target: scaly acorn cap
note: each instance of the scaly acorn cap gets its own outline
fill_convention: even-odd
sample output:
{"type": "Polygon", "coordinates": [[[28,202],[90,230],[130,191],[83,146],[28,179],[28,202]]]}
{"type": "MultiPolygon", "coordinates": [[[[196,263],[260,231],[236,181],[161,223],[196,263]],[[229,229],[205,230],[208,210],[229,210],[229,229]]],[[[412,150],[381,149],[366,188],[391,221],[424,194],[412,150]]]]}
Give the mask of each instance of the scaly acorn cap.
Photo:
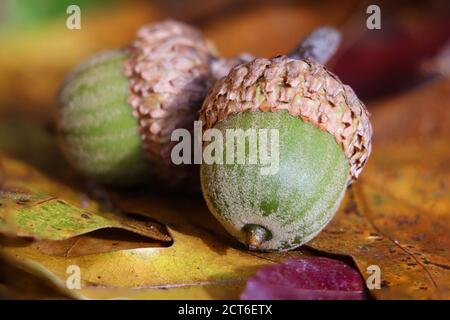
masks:
{"type": "Polygon", "coordinates": [[[337,76],[330,72],[321,64],[310,59],[300,60],[294,59],[283,56],[279,56],[272,59],[258,58],[246,63],[234,67],[228,76],[218,80],[208,94],[200,111],[200,118],[204,130],[214,127],[217,122],[225,120],[230,115],[247,111],[275,112],[285,110],[290,114],[312,124],[318,128],[331,134],[341,147],[350,164],[348,184],[353,183],[361,172],[371,152],[371,142],[372,130],[369,120],[369,114],[363,103],[359,100],[352,89],[340,81],[337,76]]]}
{"type": "Polygon", "coordinates": [[[171,149],[177,142],[170,142],[172,131],[178,128],[191,128],[204,98],[213,81],[213,77],[209,66],[215,58],[215,50],[210,43],[206,41],[198,30],[185,24],[170,20],[142,27],[137,33],[137,37],[129,48],[129,57],[125,63],[125,74],[130,80],[130,94],[127,100],[133,109],[133,114],[139,119],[139,131],[143,144],[144,154],[151,163],[153,172],[165,181],[171,184],[176,184],[190,174],[186,171],[192,170],[188,166],[175,168],[171,160],[171,149]]]}

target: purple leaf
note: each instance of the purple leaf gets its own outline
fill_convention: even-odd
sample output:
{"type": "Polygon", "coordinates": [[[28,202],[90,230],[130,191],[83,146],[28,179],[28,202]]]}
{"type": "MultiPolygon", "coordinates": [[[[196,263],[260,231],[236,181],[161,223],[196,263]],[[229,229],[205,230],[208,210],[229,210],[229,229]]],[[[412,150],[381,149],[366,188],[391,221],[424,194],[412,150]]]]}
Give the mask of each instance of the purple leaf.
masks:
{"type": "Polygon", "coordinates": [[[362,300],[367,298],[364,289],[364,283],[359,273],[350,266],[338,260],[320,257],[301,257],[303,258],[289,259],[282,263],[261,268],[252,278],[250,278],[244,291],[241,295],[241,300],[362,300]]]}

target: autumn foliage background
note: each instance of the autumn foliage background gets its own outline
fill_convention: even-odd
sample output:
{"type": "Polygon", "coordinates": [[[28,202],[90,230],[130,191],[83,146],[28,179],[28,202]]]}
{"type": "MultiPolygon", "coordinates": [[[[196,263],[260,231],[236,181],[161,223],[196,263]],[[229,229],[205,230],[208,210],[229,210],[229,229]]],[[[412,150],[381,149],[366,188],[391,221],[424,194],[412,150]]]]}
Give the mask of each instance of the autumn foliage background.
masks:
{"type": "Polygon", "coordinates": [[[366,29],[366,8],[370,3],[358,1],[200,1],[78,1],[82,11],[82,30],[67,30],[65,8],[74,1],[46,1],[45,5],[22,0],[2,2],[0,20],[0,213],[0,296],[18,298],[112,298],[121,297],[151,299],[238,298],[248,278],[261,267],[304,255],[324,256],[342,260],[355,267],[364,279],[369,265],[378,265],[382,271],[382,289],[370,291],[368,297],[379,299],[450,299],[450,294],[450,24],[450,8],[447,1],[379,2],[382,14],[382,30],[366,29]],[[336,217],[318,237],[299,250],[280,254],[249,253],[228,236],[211,216],[199,195],[163,193],[148,187],[135,190],[99,189],[83,179],[68,166],[57,149],[52,128],[56,106],[55,98],[59,85],[67,72],[83,59],[100,50],[126,46],[140,25],[171,17],[200,27],[225,57],[244,52],[267,57],[286,53],[314,28],[323,25],[335,26],[343,32],[343,45],[328,66],[345,83],[349,84],[368,107],[374,130],[373,153],[359,181],[349,189],[336,217]],[[70,291],[65,288],[66,270],[68,265],[78,265],[83,271],[82,290],[70,291]],[[50,223],[42,224],[42,216],[50,223]]]}

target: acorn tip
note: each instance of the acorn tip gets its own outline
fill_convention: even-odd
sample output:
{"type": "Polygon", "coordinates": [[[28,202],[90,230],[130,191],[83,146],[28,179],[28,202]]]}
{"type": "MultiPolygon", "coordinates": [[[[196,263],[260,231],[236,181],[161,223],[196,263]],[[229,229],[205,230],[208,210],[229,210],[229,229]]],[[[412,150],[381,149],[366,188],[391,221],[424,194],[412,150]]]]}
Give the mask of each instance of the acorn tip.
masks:
{"type": "Polygon", "coordinates": [[[271,234],[269,230],[262,226],[253,224],[248,224],[244,226],[243,230],[246,234],[246,244],[251,251],[259,250],[259,249],[264,241],[270,240],[271,236],[271,234]]]}

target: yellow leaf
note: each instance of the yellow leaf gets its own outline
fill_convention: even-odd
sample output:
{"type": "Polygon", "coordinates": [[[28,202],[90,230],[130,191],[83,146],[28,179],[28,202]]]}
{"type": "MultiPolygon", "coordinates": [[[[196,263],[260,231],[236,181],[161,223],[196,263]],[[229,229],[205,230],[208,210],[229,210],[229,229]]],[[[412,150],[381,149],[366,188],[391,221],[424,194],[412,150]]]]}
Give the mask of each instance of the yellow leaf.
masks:
{"type": "MultiPolygon", "coordinates": [[[[140,297],[153,298],[187,298],[190,294],[203,298],[236,298],[246,279],[260,267],[283,259],[286,254],[254,254],[240,248],[211,216],[199,195],[185,196],[178,196],[176,203],[171,195],[145,192],[134,195],[111,192],[113,199],[125,211],[145,214],[165,224],[174,241],[173,245],[167,248],[157,247],[135,249],[78,256],[51,256],[42,252],[42,243],[28,243],[21,246],[3,246],[2,252],[37,264],[55,276],[63,283],[68,276],[67,268],[72,265],[80,266],[82,289],[77,293],[87,298],[106,297],[104,298],[133,297],[137,288],[145,288],[140,297]],[[117,288],[113,290],[93,290],[97,287],[117,288]],[[162,289],[174,289],[169,293],[162,289]]],[[[8,183],[13,183],[12,177],[39,193],[54,194],[70,203],[78,203],[84,195],[68,186],[59,183],[23,163],[4,156],[1,162],[9,176],[8,183]]],[[[91,212],[98,212],[100,206],[94,202],[89,205],[91,212]]]]}
{"type": "Polygon", "coordinates": [[[49,181],[37,171],[7,157],[0,153],[0,168],[2,179],[0,187],[0,218],[2,222],[0,230],[5,230],[16,235],[49,240],[62,240],[104,228],[117,228],[125,230],[160,241],[170,242],[171,238],[158,223],[151,221],[140,221],[118,213],[114,214],[100,209],[99,204],[92,201],[82,194],[77,194],[61,185],[49,181]],[[75,199],[72,204],[56,196],[52,190],[60,190],[67,199],[75,199]],[[77,202],[80,206],[75,205],[77,202]]]}

